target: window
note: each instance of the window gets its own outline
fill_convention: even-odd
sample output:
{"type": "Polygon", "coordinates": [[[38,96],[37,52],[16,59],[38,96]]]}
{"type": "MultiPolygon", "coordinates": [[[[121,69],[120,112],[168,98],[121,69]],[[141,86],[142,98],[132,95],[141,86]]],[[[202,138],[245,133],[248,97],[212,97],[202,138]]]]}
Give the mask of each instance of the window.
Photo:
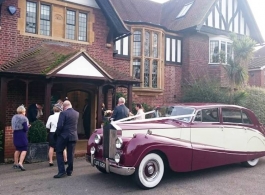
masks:
{"type": "Polygon", "coordinates": [[[50,12],[51,14],[50,6],[48,5],[41,4],[40,21],[40,34],[43,35],[50,36],[51,26],[51,21],[50,12]]]}
{"type": "Polygon", "coordinates": [[[210,53],[209,60],[210,58],[209,62],[212,63],[228,63],[229,59],[231,59],[233,58],[232,47],[232,43],[231,41],[219,39],[220,40],[212,40],[211,38],[209,45],[209,55],[210,53]]]}
{"type": "Polygon", "coordinates": [[[215,108],[211,109],[204,109],[200,111],[198,111],[195,117],[194,121],[197,122],[219,122],[219,119],[218,108],[215,108]]]}
{"type": "Polygon", "coordinates": [[[66,17],[66,38],[68,39],[82,41],[87,41],[87,14],[83,13],[79,13],[75,11],[69,10],[67,10],[66,17]]]}
{"type": "Polygon", "coordinates": [[[191,7],[193,3],[194,2],[191,2],[185,5],[184,6],[177,16],[176,18],[179,18],[185,16],[188,11],[191,7]]]}
{"type": "Polygon", "coordinates": [[[141,83],[133,86],[138,87],[149,89],[154,89],[161,88],[159,80],[158,81],[159,75],[159,68],[161,63],[159,47],[159,40],[162,33],[160,33],[145,29],[138,29],[133,31],[132,39],[131,42],[133,47],[132,48],[132,70],[133,78],[140,79],[141,83]]]}
{"type": "Polygon", "coordinates": [[[115,49],[118,55],[127,56],[129,55],[129,38],[127,37],[124,38],[119,40],[115,42],[115,49]]]}
{"type": "Polygon", "coordinates": [[[36,34],[40,33],[38,34],[49,36],[51,35],[51,7],[50,5],[40,4],[40,6],[35,2],[27,1],[26,6],[26,32],[36,34]],[[37,14],[39,11],[40,15],[38,18],[37,14]],[[38,21],[39,23],[39,28],[38,25],[38,21]]]}
{"type": "Polygon", "coordinates": [[[243,112],[240,110],[233,109],[227,108],[223,108],[222,110],[223,122],[232,123],[237,123],[252,124],[252,123],[247,114],[243,111],[243,112]]]}
{"type": "Polygon", "coordinates": [[[180,39],[175,38],[171,37],[166,37],[166,62],[169,62],[176,63],[180,64],[182,59],[181,58],[182,53],[181,50],[181,46],[182,48],[181,44],[182,44],[180,39]]]}
{"type": "Polygon", "coordinates": [[[26,14],[26,32],[31,33],[32,33],[36,34],[37,32],[37,3],[33,2],[31,2],[27,1],[26,14]]]}

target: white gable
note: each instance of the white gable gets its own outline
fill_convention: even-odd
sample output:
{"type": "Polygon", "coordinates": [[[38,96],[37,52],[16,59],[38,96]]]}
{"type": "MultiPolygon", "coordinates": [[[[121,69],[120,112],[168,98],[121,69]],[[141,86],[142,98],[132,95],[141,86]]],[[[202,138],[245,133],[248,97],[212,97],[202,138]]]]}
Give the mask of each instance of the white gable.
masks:
{"type": "Polygon", "coordinates": [[[72,2],[78,4],[87,6],[96,8],[100,8],[99,7],[96,2],[95,0],[63,0],[65,1],[72,2]]]}
{"type": "Polygon", "coordinates": [[[96,77],[104,77],[84,56],[81,56],[75,60],[58,72],[57,71],[57,75],[75,75],[79,76],[96,77]]]}

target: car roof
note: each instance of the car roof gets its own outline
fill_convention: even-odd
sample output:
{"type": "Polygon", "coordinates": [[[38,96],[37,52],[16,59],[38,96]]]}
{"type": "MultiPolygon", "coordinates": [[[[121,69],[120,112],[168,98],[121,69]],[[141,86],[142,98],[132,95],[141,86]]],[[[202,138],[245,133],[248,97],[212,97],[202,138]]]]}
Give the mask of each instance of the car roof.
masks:
{"type": "Polygon", "coordinates": [[[248,109],[237,105],[228,104],[214,103],[179,103],[177,104],[173,104],[168,106],[174,106],[172,107],[179,106],[184,106],[193,108],[198,109],[205,108],[220,107],[229,107],[241,109],[248,109]]]}

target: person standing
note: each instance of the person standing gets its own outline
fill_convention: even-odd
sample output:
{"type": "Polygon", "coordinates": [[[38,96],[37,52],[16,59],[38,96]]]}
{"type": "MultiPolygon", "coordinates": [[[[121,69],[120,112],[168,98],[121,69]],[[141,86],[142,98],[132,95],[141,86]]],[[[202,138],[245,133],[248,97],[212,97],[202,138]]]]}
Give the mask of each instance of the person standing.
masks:
{"type": "Polygon", "coordinates": [[[72,108],[72,105],[70,101],[66,100],[63,104],[63,109],[64,111],[60,113],[59,118],[57,125],[56,132],[55,132],[57,136],[56,145],[56,154],[58,169],[58,174],[53,176],[55,177],[53,178],[61,178],[67,175],[67,176],[71,176],[73,171],[73,164],[74,156],[76,141],[78,140],[77,129],[79,114],[79,113],[72,108]],[[65,171],[65,166],[63,158],[63,151],[66,147],[67,148],[67,152],[68,166],[65,171]]]}
{"type": "MultiPolygon", "coordinates": [[[[53,113],[55,114],[50,115],[46,124],[46,128],[49,129],[50,129],[49,136],[49,166],[53,166],[53,157],[54,149],[56,146],[56,142],[54,136],[56,130],[59,117],[61,110],[62,112],[62,106],[58,103],[53,106],[53,113]]],[[[64,162],[65,162],[66,164],[67,160],[66,150],[63,151],[64,162]]]]}
{"type": "Polygon", "coordinates": [[[29,106],[28,109],[27,118],[28,116],[29,123],[31,123],[35,121],[42,115],[43,115],[42,108],[43,110],[43,106],[40,104],[33,104],[29,106]]]}
{"type": "Polygon", "coordinates": [[[14,163],[13,168],[20,168],[22,172],[23,171],[27,170],[23,167],[23,162],[25,158],[27,152],[28,142],[27,136],[27,132],[30,126],[29,123],[28,118],[24,115],[26,114],[26,110],[24,106],[22,105],[17,108],[17,114],[13,116],[11,122],[13,133],[13,142],[16,149],[14,155],[14,163]]]}
{"type": "Polygon", "coordinates": [[[90,103],[88,98],[87,100],[86,98],[85,103],[85,105],[83,109],[82,120],[83,118],[83,125],[86,137],[89,138],[90,134],[90,126],[91,116],[91,112],[89,104],[90,103]]]}
{"type": "Polygon", "coordinates": [[[145,118],[145,116],[142,105],[140,104],[136,104],[135,108],[137,112],[136,116],[137,115],[140,115],[136,117],[135,120],[144,120],[145,118]]]}
{"type": "Polygon", "coordinates": [[[129,113],[130,113],[128,108],[125,105],[125,98],[121,97],[120,97],[118,101],[118,105],[116,106],[114,110],[111,119],[112,117],[114,121],[116,121],[124,118],[129,117],[129,113]]]}

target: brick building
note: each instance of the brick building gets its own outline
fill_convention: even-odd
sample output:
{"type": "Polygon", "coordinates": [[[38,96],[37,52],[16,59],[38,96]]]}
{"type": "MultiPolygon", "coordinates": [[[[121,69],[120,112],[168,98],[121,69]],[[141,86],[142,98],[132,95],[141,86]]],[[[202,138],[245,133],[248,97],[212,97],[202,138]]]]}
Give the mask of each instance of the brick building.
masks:
{"type": "Polygon", "coordinates": [[[250,86],[265,87],[265,46],[264,46],[258,50],[254,52],[254,55],[249,65],[248,71],[249,75],[249,84],[250,86]]]}
{"type": "MultiPolygon", "coordinates": [[[[101,103],[104,102],[110,110],[115,106],[115,95],[117,91],[123,91],[127,96],[128,107],[131,107],[132,101],[154,105],[168,104],[180,101],[182,83],[189,82],[207,75],[216,78],[225,83],[224,71],[220,65],[220,61],[225,62],[227,58],[233,54],[229,37],[230,32],[249,36],[261,43],[263,40],[246,0],[171,0],[163,4],[156,3],[148,0],[0,0],[0,72],[1,78],[0,101],[0,120],[5,131],[5,152],[1,155],[2,159],[12,157],[12,134],[10,126],[10,120],[18,105],[23,104],[27,106],[36,102],[45,103],[43,121],[47,120],[50,113],[51,102],[67,96],[71,101],[75,109],[82,112],[86,97],[90,99],[91,105],[90,132],[101,124],[101,103]],[[223,59],[219,58],[222,53],[223,59]]],[[[78,130],[80,134],[85,133],[82,124],[82,116],[80,118],[78,130]]]]}

